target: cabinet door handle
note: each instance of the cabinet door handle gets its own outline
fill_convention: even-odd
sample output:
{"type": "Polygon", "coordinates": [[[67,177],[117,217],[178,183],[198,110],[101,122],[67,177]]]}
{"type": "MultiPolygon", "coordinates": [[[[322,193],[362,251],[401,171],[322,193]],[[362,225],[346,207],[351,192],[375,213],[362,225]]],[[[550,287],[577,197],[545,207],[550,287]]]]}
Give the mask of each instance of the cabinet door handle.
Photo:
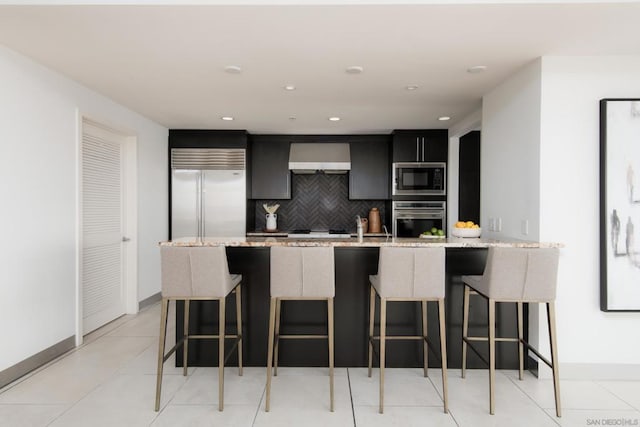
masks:
{"type": "Polygon", "coordinates": [[[416,137],[416,161],[420,161],[419,148],[419,137],[416,137]]]}
{"type": "Polygon", "coordinates": [[[425,152],[424,141],[424,137],[422,137],[422,160],[424,163],[425,159],[425,152]]]}

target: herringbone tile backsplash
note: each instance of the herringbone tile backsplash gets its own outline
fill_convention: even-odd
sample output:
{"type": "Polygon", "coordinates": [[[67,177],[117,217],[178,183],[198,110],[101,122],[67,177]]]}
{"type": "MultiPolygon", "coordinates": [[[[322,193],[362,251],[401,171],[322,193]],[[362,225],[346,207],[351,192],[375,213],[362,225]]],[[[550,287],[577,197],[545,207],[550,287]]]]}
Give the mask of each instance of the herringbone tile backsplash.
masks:
{"type": "Polygon", "coordinates": [[[356,228],[355,216],[367,217],[370,209],[376,206],[380,211],[383,224],[385,216],[385,202],[381,200],[348,200],[348,176],[324,174],[301,175],[293,174],[292,179],[292,198],[288,200],[256,200],[255,221],[256,230],[264,230],[266,219],[263,204],[280,204],[277,213],[278,230],[287,231],[298,229],[324,230],[333,229],[343,229],[354,232],[356,228]]]}

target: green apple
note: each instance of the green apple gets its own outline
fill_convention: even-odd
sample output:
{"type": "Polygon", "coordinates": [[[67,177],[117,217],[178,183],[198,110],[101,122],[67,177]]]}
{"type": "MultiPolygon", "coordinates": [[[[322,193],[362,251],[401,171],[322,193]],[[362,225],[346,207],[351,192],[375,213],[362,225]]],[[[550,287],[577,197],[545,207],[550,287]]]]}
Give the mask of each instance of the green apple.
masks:
{"type": "Polygon", "coordinates": [[[438,231],[439,230],[435,227],[432,227],[431,232],[432,234],[436,234],[438,231]]]}

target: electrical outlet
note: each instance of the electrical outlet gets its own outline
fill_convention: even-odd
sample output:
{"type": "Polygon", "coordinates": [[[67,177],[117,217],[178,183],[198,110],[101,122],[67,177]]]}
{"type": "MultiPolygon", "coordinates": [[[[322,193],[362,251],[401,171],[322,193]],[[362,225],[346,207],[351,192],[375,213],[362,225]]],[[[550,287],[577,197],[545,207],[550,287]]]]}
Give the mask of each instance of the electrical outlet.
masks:
{"type": "Polygon", "coordinates": [[[521,233],[524,235],[528,235],[529,233],[529,222],[527,219],[523,219],[521,223],[521,233]]]}
{"type": "Polygon", "coordinates": [[[491,217],[490,216],[488,227],[489,231],[495,231],[495,218],[491,217]]]}
{"type": "Polygon", "coordinates": [[[500,232],[501,232],[502,228],[502,220],[500,217],[496,219],[495,230],[493,231],[500,232]]]}

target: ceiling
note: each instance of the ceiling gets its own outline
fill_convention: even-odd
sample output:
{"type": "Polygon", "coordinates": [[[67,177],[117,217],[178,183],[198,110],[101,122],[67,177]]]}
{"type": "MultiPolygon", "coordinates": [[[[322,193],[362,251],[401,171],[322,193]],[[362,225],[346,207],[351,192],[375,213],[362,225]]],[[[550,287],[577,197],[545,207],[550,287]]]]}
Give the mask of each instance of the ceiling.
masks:
{"type": "Polygon", "coordinates": [[[0,43],[65,75],[168,128],[246,129],[254,133],[382,133],[393,129],[446,128],[481,108],[481,97],[525,64],[545,55],[640,55],[640,3],[532,4],[448,4],[383,5],[196,5],[112,6],[68,5],[48,6],[0,6],[0,43]],[[488,67],[484,73],[471,74],[467,69],[478,64],[488,67]],[[345,68],[356,65],[364,68],[361,74],[348,74],[345,68]],[[240,74],[224,72],[227,65],[241,66],[240,74]],[[439,116],[451,116],[450,122],[438,121],[439,116]],[[285,91],[284,85],[293,84],[297,90],[285,91]],[[221,121],[222,115],[235,117],[233,121],[221,121]],[[417,90],[406,90],[407,85],[418,85],[417,90]],[[328,121],[330,116],[339,116],[341,121],[328,121]]]}

